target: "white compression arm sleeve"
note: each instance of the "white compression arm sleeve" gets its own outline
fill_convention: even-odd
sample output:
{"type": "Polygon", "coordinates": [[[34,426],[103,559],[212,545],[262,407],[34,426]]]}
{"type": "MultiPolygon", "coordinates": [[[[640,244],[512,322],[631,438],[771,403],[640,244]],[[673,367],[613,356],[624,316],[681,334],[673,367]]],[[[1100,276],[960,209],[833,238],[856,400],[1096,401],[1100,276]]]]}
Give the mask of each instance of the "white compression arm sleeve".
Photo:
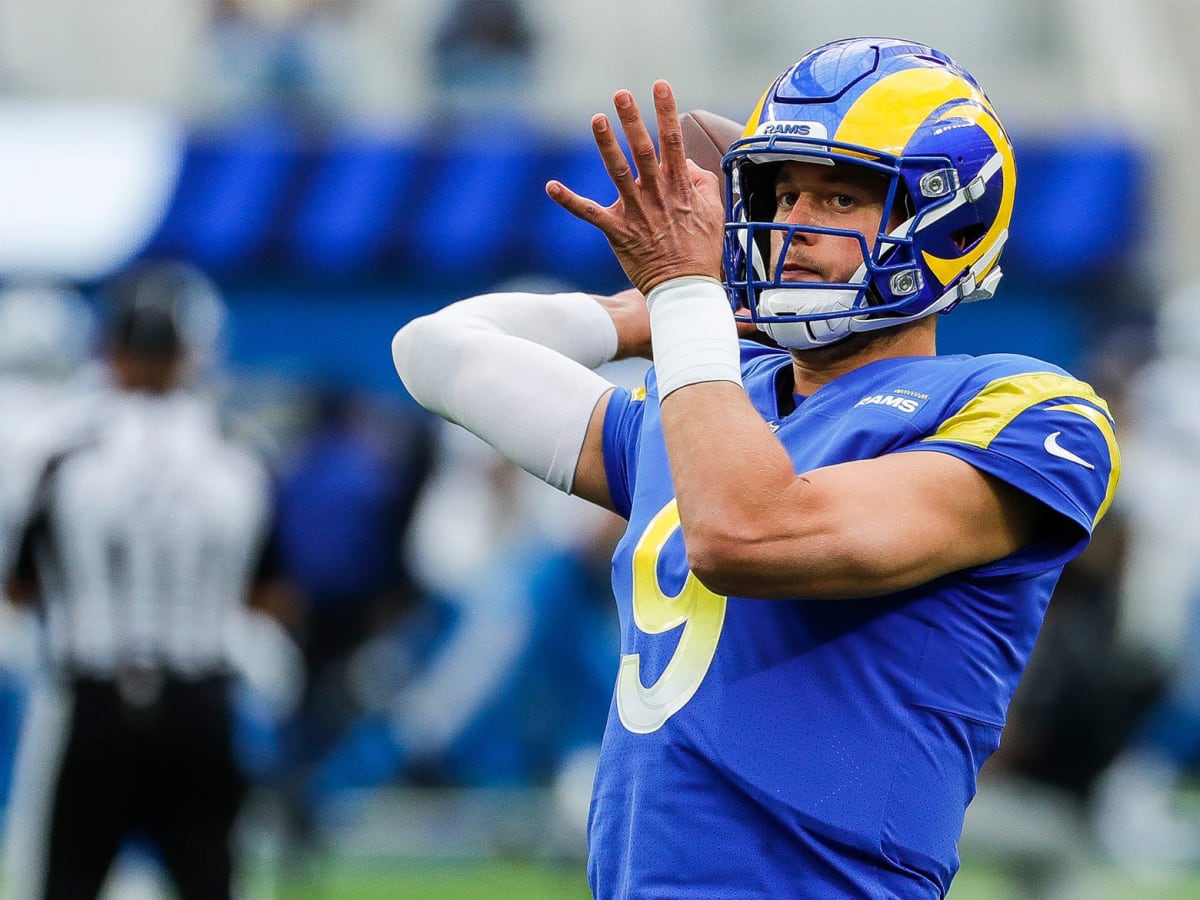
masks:
{"type": "Polygon", "coordinates": [[[591,370],[614,357],[619,339],[610,315],[593,297],[582,293],[547,295],[504,293],[478,296],[451,305],[431,315],[413,320],[396,333],[392,343],[393,360],[402,382],[420,405],[479,436],[516,464],[563,491],[570,491],[592,411],[612,384],[591,370]]]}

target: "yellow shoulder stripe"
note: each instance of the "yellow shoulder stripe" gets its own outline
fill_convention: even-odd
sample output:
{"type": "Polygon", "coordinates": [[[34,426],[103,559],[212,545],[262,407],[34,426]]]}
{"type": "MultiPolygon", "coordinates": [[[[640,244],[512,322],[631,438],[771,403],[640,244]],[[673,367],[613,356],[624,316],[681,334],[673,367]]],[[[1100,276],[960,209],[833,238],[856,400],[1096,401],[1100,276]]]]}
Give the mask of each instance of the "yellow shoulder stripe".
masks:
{"type": "Polygon", "coordinates": [[[935,433],[924,440],[961,443],[985,449],[1018,416],[1039,403],[1059,398],[1079,398],[1086,403],[1064,403],[1050,408],[1079,415],[1092,422],[1102,435],[1108,448],[1111,464],[1105,496],[1093,521],[1093,525],[1106,513],[1112,502],[1121,471],[1121,460],[1113,422],[1107,405],[1087,383],[1053,373],[1042,372],[997,379],[988,384],[956,413],[944,421],[935,433]]]}
{"type": "Polygon", "coordinates": [[[1053,373],[1043,372],[1000,378],[989,383],[956,413],[941,424],[936,433],[925,440],[965,443],[986,449],[999,433],[1021,414],[1039,403],[1058,398],[1077,397],[1097,406],[1110,418],[1107,406],[1087,383],[1053,373]]]}

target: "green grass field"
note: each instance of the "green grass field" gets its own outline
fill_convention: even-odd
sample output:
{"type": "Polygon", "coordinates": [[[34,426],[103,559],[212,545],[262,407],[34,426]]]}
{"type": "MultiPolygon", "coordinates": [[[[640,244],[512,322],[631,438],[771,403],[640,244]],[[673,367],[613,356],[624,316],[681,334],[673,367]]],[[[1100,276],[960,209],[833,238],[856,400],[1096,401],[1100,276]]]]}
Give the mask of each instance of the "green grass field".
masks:
{"type": "MultiPolygon", "coordinates": [[[[516,860],[352,860],[331,858],[322,864],[312,863],[286,876],[264,869],[246,873],[238,894],[246,900],[590,900],[583,863],[555,864],[516,860]]],[[[1200,900],[1200,870],[1183,877],[1141,880],[1100,868],[1086,873],[1086,884],[1069,895],[1084,900],[1200,900]]],[[[1046,900],[1047,894],[1032,892],[1005,873],[976,861],[966,861],[950,892],[950,900],[1046,900]]],[[[117,885],[110,884],[103,900],[172,900],[173,896],[161,881],[126,880],[117,885]]]]}
{"type": "MultiPolygon", "coordinates": [[[[325,839],[302,848],[284,843],[265,805],[251,816],[243,835],[238,891],[244,900],[588,900],[582,830],[564,829],[551,795],[544,792],[506,791],[391,790],[366,794],[339,826],[321,832],[325,839]]],[[[1022,866],[1062,867],[1064,856],[1045,851],[1053,844],[1054,828],[1038,827],[1029,805],[1004,811],[1012,825],[1005,832],[1022,836],[1020,844],[987,837],[979,830],[961,845],[964,864],[949,893],[950,900],[1084,900],[1200,900],[1200,869],[1167,877],[1142,878],[1096,863],[1076,874],[1068,889],[1054,894],[1030,880],[1029,874],[1005,870],[1000,860],[1019,861],[1022,866]]],[[[123,879],[115,875],[103,900],[172,900],[156,865],[142,856],[140,869],[126,860],[123,879]]],[[[1092,859],[1087,850],[1070,859],[1092,859]]]]}
{"type": "MultiPolygon", "coordinates": [[[[323,872],[314,872],[305,879],[286,880],[278,884],[275,892],[279,900],[460,900],[586,900],[590,895],[581,866],[555,867],[514,861],[474,862],[442,862],[423,864],[415,862],[384,864],[336,865],[323,872]]],[[[1200,872],[1181,879],[1166,880],[1156,884],[1098,869],[1090,875],[1089,884],[1094,882],[1096,893],[1087,895],[1093,900],[1200,900],[1200,872]]],[[[968,860],[949,893],[952,900],[1026,900],[1018,885],[1002,873],[968,860]]]]}
{"type": "MultiPolygon", "coordinates": [[[[523,900],[587,900],[591,896],[585,879],[583,832],[563,831],[552,797],[544,792],[398,790],[370,795],[342,829],[330,832],[322,848],[291,870],[280,865],[284,855],[263,843],[247,860],[245,900],[523,900]]],[[[963,866],[950,891],[950,900],[1046,900],[1050,893],[1036,889],[1028,874],[1004,871],[999,860],[1022,860],[1021,865],[1057,866],[1060,856],[1035,852],[1053,838],[1053,829],[1037,828],[1029,805],[1003,810],[1008,817],[1022,816],[1018,832],[1035,851],[1004,856],[1004,844],[977,833],[962,845],[963,866]]],[[[1098,863],[1077,874],[1068,896],[1082,900],[1200,900],[1200,869],[1180,875],[1143,879],[1098,863]]]]}
{"type": "Polygon", "coordinates": [[[341,865],[308,878],[282,881],[276,890],[279,900],[338,900],[344,898],[358,900],[486,900],[501,898],[519,898],[523,900],[584,900],[591,897],[582,867],[557,868],[513,861],[481,862],[471,861],[460,863],[453,862],[386,864],[362,864],[351,868],[341,865]]]}

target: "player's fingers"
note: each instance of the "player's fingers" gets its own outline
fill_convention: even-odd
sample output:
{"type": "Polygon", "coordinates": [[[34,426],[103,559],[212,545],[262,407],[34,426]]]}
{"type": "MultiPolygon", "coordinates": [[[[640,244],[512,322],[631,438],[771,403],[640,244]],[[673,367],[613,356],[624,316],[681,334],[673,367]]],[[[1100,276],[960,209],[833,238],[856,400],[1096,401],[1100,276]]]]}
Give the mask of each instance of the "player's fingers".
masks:
{"type": "Polygon", "coordinates": [[[633,194],[636,188],[636,177],[626,156],[616,138],[607,116],[598,113],[591,119],[593,137],[606,170],[621,196],[626,198],[633,194]]]}
{"type": "Polygon", "coordinates": [[[643,187],[653,189],[658,179],[659,162],[654,142],[631,93],[625,89],[614,94],[614,105],[628,143],[633,160],[638,172],[638,176],[643,187]]]}
{"type": "Polygon", "coordinates": [[[606,227],[610,216],[610,209],[593,200],[576,193],[557,180],[551,180],[546,185],[545,189],[548,196],[567,211],[578,218],[598,227],[603,232],[607,233],[606,227]]]}
{"type": "Polygon", "coordinates": [[[720,185],[720,180],[716,174],[702,167],[690,159],[685,159],[684,162],[689,182],[697,187],[711,184],[716,185],[720,185]]]}
{"type": "Polygon", "coordinates": [[[701,167],[690,159],[685,159],[686,175],[687,180],[696,191],[716,203],[723,203],[723,198],[721,192],[721,182],[717,175],[701,167]]]}
{"type": "Polygon", "coordinates": [[[660,79],[654,83],[653,92],[659,138],[659,144],[663,170],[679,188],[684,189],[691,180],[686,163],[686,153],[674,95],[669,83],[660,79]]]}

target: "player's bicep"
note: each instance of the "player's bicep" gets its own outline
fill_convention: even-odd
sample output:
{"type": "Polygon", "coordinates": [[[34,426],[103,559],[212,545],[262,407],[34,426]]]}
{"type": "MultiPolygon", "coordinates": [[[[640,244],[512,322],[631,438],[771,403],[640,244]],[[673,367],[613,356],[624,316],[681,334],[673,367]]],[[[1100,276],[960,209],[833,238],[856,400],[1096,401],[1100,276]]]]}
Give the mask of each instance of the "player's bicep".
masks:
{"type": "Polygon", "coordinates": [[[729,536],[717,567],[705,573],[705,585],[723,594],[754,598],[853,599],[882,596],[922,585],[948,574],[998,561],[1029,544],[1052,513],[1036,500],[951,454],[918,450],[834,465],[805,472],[774,502],[761,508],[752,530],[729,536]]]}
{"type": "Polygon", "coordinates": [[[1028,495],[952,455],[933,451],[916,451],[843,464],[811,472],[805,478],[831,522],[830,529],[847,549],[844,560],[849,593],[886,593],[915,586],[950,573],[1000,560],[1027,545],[1056,518],[1049,509],[1028,495]]]}

